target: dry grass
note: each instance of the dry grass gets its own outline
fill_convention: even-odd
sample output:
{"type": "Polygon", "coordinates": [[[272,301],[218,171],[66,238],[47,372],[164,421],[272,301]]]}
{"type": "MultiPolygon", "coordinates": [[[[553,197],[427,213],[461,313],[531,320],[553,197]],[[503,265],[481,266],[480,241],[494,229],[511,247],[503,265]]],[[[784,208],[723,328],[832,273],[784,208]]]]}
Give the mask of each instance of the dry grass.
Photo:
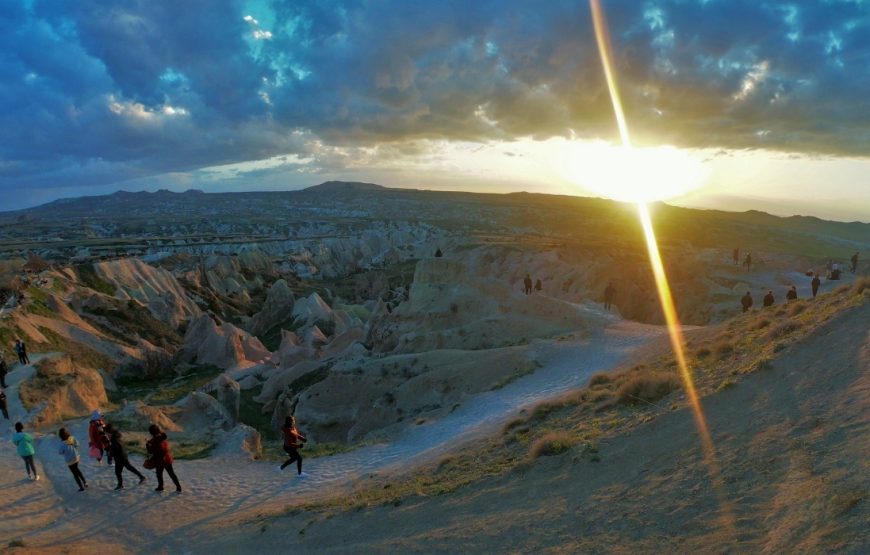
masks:
{"type": "Polygon", "coordinates": [[[696,358],[700,359],[704,359],[710,356],[712,353],[710,349],[706,347],[703,347],[698,349],[695,353],[696,358]]]}
{"type": "Polygon", "coordinates": [[[788,314],[790,317],[794,317],[802,313],[807,307],[807,303],[802,301],[798,301],[789,305],[788,314]]]}
{"type": "Polygon", "coordinates": [[[612,375],[606,372],[597,372],[591,376],[588,385],[592,387],[599,385],[603,385],[611,383],[613,379],[612,375]]]}
{"type": "Polygon", "coordinates": [[[787,320],[776,325],[767,332],[764,337],[768,340],[778,339],[794,332],[801,328],[801,325],[797,322],[793,320],[787,320]]]}
{"type": "Polygon", "coordinates": [[[680,387],[680,381],[676,376],[662,372],[650,372],[632,376],[620,385],[616,393],[617,399],[622,403],[631,405],[641,402],[654,403],[680,387]]]}
{"type": "Polygon", "coordinates": [[[771,323],[770,319],[764,316],[760,316],[754,320],[750,326],[750,329],[755,330],[759,330],[768,327],[771,323]]]}
{"type": "Polygon", "coordinates": [[[560,454],[569,450],[577,441],[573,435],[564,431],[550,431],[532,443],[529,449],[529,455],[532,459],[536,459],[542,456],[551,456],[560,454]]]}
{"type": "Polygon", "coordinates": [[[731,356],[734,352],[734,345],[730,341],[724,340],[719,340],[715,345],[713,349],[717,359],[722,360],[731,356]]]}
{"type": "Polygon", "coordinates": [[[870,276],[864,276],[859,278],[853,283],[852,288],[852,292],[857,295],[863,294],[865,290],[870,290],[870,276]]]}

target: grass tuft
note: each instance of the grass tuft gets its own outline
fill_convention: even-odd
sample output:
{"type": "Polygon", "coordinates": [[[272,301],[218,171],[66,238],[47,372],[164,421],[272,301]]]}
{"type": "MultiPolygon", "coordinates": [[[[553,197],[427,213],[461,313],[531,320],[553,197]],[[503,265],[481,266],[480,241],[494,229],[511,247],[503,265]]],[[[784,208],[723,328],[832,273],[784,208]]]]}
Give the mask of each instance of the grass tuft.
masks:
{"type": "Polygon", "coordinates": [[[529,448],[529,454],[532,459],[536,459],[542,456],[554,456],[566,452],[576,443],[576,439],[569,433],[564,431],[553,431],[547,433],[535,441],[529,448]]]}
{"type": "Polygon", "coordinates": [[[641,402],[654,403],[680,387],[680,383],[676,376],[662,372],[651,372],[630,377],[618,388],[616,395],[620,403],[632,405],[641,402]]]}

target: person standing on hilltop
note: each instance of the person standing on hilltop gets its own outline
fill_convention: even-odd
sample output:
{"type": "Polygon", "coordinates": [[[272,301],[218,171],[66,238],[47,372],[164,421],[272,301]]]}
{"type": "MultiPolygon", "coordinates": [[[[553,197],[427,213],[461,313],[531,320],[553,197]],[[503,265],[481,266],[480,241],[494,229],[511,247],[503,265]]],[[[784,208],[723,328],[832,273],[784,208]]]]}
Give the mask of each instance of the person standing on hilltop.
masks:
{"type": "Polygon", "coordinates": [[[815,273],[812,282],[811,280],[812,294],[812,295],[814,299],[817,295],[821,282],[818,273],[815,273]]]}
{"type": "Polygon", "coordinates": [[[786,300],[790,302],[791,301],[797,300],[798,297],[796,289],[796,286],[792,285],[786,295],[786,300]]]}
{"type": "Polygon", "coordinates": [[[440,248],[437,248],[437,249],[434,256],[437,257],[443,257],[443,254],[440,248]]]}
{"type": "Polygon", "coordinates": [[[523,281],[524,285],[524,293],[529,296],[532,292],[532,280],[529,274],[526,274],[526,275],[523,281]]]}
{"type": "Polygon", "coordinates": [[[127,451],[122,440],[122,434],[109,423],[106,427],[106,431],[110,439],[110,444],[109,448],[115,463],[115,472],[117,483],[115,490],[119,490],[124,489],[122,472],[125,468],[135,474],[139,479],[139,484],[145,483],[146,478],[142,473],[130,464],[127,451]]]}
{"type": "Polygon", "coordinates": [[[32,480],[39,480],[39,475],[36,469],[34,461],[35,450],[34,445],[34,439],[30,434],[23,432],[23,425],[20,421],[15,423],[15,432],[12,436],[12,442],[16,446],[18,455],[24,460],[28,478],[32,480]]]}
{"type": "Polygon", "coordinates": [[[854,275],[857,271],[859,255],[859,252],[855,252],[852,256],[850,260],[851,260],[851,267],[850,272],[854,275]]]}
{"type": "Polygon", "coordinates": [[[612,279],[606,287],[604,291],[604,308],[609,311],[611,307],[613,299],[616,293],[616,289],[614,285],[612,279]]]}
{"type": "MultiPolygon", "coordinates": [[[[157,425],[153,424],[149,426],[148,430],[152,437],[146,444],[146,449],[150,456],[148,460],[152,468],[156,470],[158,484],[154,491],[161,492],[164,490],[163,472],[165,470],[176,487],[176,492],[181,494],[182,488],[172,466],[174,460],[171,455],[166,434],[162,432],[157,425]]],[[[146,464],[146,468],[150,467],[146,464]]]]}
{"type": "Polygon", "coordinates": [[[754,305],[753,300],[751,295],[748,290],[745,295],[741,298],[741,302],[742,308],[744,313],[748,311],[754,305]]]}
{"type": "Polygon", "coordinates": [[[79,492],[84,492],[88,487],[87,481],[78,467],[80,459],[78,449],[79,445],[77,441],[65,428],[61,428],[57,434],[62,443],[59,452],[63,457],[70,470],[74,477],[76,482],[79,487],[79,492]]]}
{"type": "Polygon", "coordinates": [[[536,279],[535,285],[534,287],[535,291],[541,291],[542,289],[542,282],[539,278],[537,281],[536,279]]]}
{"type": "Polygon", "coordinates": [[[284,439],[284,450],[290,458],[282,464],[278,469],[283,471],[288,466],[294,462],[297,464],[297,475],[302,476],[302,458],[298,451],[307,440],[304,436],[300,434],[296,425],[296,420],[294,416],[286,416],[284,425],[282,427],[284,439]]]}
{"type": "Polygon", "coordinates": [[[752,261],[751,253],[747,253],[745,258],[744,259],[743,266],[748,270],[746,271],[751,271],[752,261]]]}
{"type": "Polygon", "coordinates": [[[773,306],[775,303],[775,298],[773,293],[770,289],[763,299],[763,307],[767,308],[773,306]]]}
{"type": "Polygon", "coordinates": [[[733,265],[737,266],[738,264],[739,266],[739,248],[734,248],[733,251],[732,255],[733,265]]]}

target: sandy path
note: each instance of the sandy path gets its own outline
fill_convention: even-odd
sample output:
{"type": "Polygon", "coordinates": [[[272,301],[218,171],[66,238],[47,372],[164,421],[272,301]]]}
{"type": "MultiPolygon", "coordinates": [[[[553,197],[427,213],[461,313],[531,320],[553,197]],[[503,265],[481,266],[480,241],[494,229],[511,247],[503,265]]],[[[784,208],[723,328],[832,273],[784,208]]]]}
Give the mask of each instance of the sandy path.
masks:
{"type": "MultiPolygon", "coordinates": [[[[477,395],[440,420],[409,428],[392,442],[364,447],[347,453],[304,461],[305,476],[300,478],[289,468],[281,474],[274,463],[248,461],[238,455],[178,462],[175,466],[185,492],[180,496],[172,492],[171,484],[163,495],[152,492],[156,484],[153,472],[145,471],[149,481],[140,487],[132,475],[126,474],[126,491],[114,492],[115,479],[113,471],[105,465],[99,466],[86,457],[87,419],[67,424],[82,445],[82,468],[91,488],[81,495],[57,451],[58,439],[52,434],[39,440],[38,459],[45,465],[47,478],[37,486],[52,491],[52,497],[31,510],[19,510],[39,517],[25,526],[1,529],[0,540],[27,534],[11,534],[13,530],[35,530],[26,541],[51,549],[70,546],[70,542],[93,541],[98,537],[121,542],[126,549],[167,548],[172,552],[189,548],[185,539],[214,531],[226,518],[279,511],[295,501],[340,493],[343,488],[372,474],[389,472],[399,466],[406,472],[411,465],[438,457],[496,428],[524,407],[584,385],[592,373],[614,367],[632,350],[665,331],[659,327],[628,323],[609,315],[610,326],[587,340],[541,341],[532,347],[544,365],[532,374],[520,378],[500,389],[477,395]]],[[[4,451],[2,462],[4,488],[7,476],[14,476],[21,460],[4,451]]],[[[142,458],[134,456],[130,460],[141,470],[142,458]]],[[[595,313],[597,308],[584,308],[595,313]]]]}

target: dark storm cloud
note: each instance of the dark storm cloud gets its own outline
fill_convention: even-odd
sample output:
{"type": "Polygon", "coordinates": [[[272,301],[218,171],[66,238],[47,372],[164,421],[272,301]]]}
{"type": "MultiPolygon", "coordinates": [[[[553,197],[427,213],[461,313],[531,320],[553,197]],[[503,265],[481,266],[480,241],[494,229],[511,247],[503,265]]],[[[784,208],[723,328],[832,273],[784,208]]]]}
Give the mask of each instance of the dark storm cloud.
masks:
{"type": "MultiPolygon", "coordinates": [[[[297,154],[326,164],[341,164],[336,148],[409,143],[422,139],[479,140],[561,136],[613,138],[614,126],[585,1],[478,0],[474,2],[210,0],[116,2],[108,0],[22,0],[0,4],[0,187],[7,189],[96,185],[284,154],[297,154]]],[[[842,155],[867,155],[870,147],[870,6],[863,1],[767,2],[756,0],[615,0],[605,1],[626,109],[637,141],[726,148],[763,148],[842,155]]]]}

